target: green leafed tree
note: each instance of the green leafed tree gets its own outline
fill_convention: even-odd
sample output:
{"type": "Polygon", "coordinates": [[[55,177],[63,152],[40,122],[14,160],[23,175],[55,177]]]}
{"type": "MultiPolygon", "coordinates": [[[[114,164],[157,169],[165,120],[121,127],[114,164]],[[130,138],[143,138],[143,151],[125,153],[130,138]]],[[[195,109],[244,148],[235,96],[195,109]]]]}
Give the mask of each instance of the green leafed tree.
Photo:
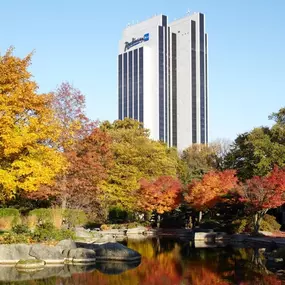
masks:
{"type": "Polygon", "coordinates": [[[216,152],[214,147],[202,144],[193,144],[182,152],[181,159],[186,165],[186,175],[184,183],[188,183],[194,179],[201,179],[203,176],[205,174],[216,169],[216,165],[217,161],[216,156],[216,152]]]}
{"type": "Polygon", "coordinates": [[[118,206],[128,210],[135,210],[136,204],[136,192],[140,186],[139,182],[141,178],[149,179],[154,179],[163,176],[169,176],[176,177],[178,169],[178,157],[176,152],[172,149],[167,147],[164,143],[149,139],[149,131],[143,128],[140,122],[127,118],[122,121],[118,120],[113,123],[105,122],[101,124],[101,129],[109,133],[112,139],[111,147],[114,160],[114,165],[108,172],[108,179],[103,182],[101,186],[103,190],[103,194],[102,201],[106,202],[111,206],[118,206]]]}
{"type": "Polygon", "coordinates": [[[285,167],[285,138],[284,109],[283,107],[279,112],[272,114],[269,118],[274,120],[275,124],[271,128],[267,127],[263,127],[255,128],[250,132],[239,135],[232,146],[232,147],[225,160],[226,167],[236,169],[239,178],[244,181],[251,178],[256,175],[261,176],[267,175],[274,168],[274,164],[280,167],[285,167]]]}

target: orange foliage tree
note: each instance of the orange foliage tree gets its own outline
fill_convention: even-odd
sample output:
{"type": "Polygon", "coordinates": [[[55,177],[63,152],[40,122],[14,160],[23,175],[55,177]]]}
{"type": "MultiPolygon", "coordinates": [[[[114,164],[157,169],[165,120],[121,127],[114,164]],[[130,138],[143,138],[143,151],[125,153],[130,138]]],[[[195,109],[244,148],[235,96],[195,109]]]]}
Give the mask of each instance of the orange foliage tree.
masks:
{"type": "Polygon", "coordinates": [[[226,170],[221,172],[210,172],[204,175],[201,181],[196,180],[188,185],[188,192],[185,196],[185,201],[189,203],[193,207],[200,212],[200,216],[199,221],[202,217],[202,211],[204,211],[215,206],[219,202],[221,201],[223,196],[227,194],[229,191],[237,186],[237,179],[235,175],[237,173],[233,170],[226,170]]]}
{"type": "Polygon", "coordinates": [[[50,187],[42,187],[41,191],[31,194],[28,198],[35,199],[49,199],[47,198],[54,195],[61,205],[64,200],[66,208],[77,209],[84,210],[91,218],[104,219],[106,215],[101,199],[101,189],[100,184],[107,176],[107,171],[111,166],[113,162],[110,146],[111,140],[107,133],[96,127],[91,134],[73,146],[72,150],[65,153],[68,163],[68,169],[56,180],[55,184],[50,187]]]}
{"type": "MultiPolygon", "coordinates": [[[[79,181],[78,175],[71,177],[75,167],[75,157],[78,152],[82,152],[82,147],[86,147],[86,143],[89,143],[91,149],[91,153],[93,152],[92,145],[90,142],[94,138],[94,134],[98,137],[98,130],[94,133],[90,135],[96,127],[98,123],[88,119],[85,114],[85,97],[80,90],[74,87],[69,82],[63,82],[52,94],[50,108],[55,115],[55,118],[58,123],[58,127],[57,130],[59,134],[58,139],[58,148],[65,158],[67,162],[67,167],[65,172],[61,172],[56,178],[56,184],[49,187],[41,187],[39,191],[36,193],[25,195],[28,198],[38,200],[44,200],[48,201],[51,197],[57,197],[57,201],[61,203],[62,208],[69,207],[67,199],[71,196],[70,182],[66,180],[75,181],[79,181]]],[[[104,144],[106,140],[102,137],[102,144],[104,144]]],[[[87,185],[84,181],[79,185],[87,185]]],[[[87,175],[82,173],[81,178],[87,175]]]]}
{"type": "Polygon", "coordinates": [[[258,232],[260,224],[262,219],[269,209],[278,207],[285,203],[285,170],[275,167],[266,177],[255,176],[244,183],[239,185],[238,191],[241,197],[240,200],[248,205],[249,210],[254,214],[254,231],[258,232]]]}
{"type": "Polygon", "coordinates": [[[159,227],[160,214],[171,211],[178,206],[180,200],[181,184],[177,179],[170,176],[162,176],[153,181],[149,181],[145,179],[141,179],[140,183],[140,187],[138,191],[138,208],[143,210],[152,212],[155,211],[158,213],[158,225],[159,227]]]}

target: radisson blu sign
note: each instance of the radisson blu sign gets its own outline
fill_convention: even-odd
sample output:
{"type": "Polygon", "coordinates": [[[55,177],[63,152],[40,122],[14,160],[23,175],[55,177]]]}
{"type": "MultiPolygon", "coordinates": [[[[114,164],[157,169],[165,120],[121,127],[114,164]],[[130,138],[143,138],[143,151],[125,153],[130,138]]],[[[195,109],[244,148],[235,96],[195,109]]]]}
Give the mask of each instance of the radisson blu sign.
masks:
{"type": "Polygon", "coordinates": [[[125,51],[136,45],[140,43],[145,42],[149,40],[149,33],[145,34],[143,37],[136,39],[137,38],[133,38],[131,42],[125,42],[125,51]]]}

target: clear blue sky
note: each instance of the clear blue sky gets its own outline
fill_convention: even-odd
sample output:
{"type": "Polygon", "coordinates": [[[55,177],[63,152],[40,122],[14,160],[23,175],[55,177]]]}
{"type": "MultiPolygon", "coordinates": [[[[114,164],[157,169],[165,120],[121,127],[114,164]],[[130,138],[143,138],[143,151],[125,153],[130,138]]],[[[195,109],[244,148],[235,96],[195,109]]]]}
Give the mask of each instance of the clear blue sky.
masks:
{"type": "Polygon", "coordinates": [[[117,59],[118,43],[123,29],[129,22],[146,19],[155,14],[167,14],[170,21],[186,14],[187,10],[206,13],[206,28],[209,35],[209,80],[210,102],[210,138],[235,138],[237,134],[250,130],[255,126],[269,125],[268,115],[285,105],[285,58],[284,54],[285,40],[284,23],[285,0],[148,0],[138,1],[122,0],[118,1],[76,0],[7,0],[1,2],[0,8],[1,12],[0,50],[2,54],[12,44],[17,56],[23,56],[35,49],[31,70],[40,87],[40,92],[47,92],[52,90],[63,81],[70,81],[85,94],[87,103],[87,115],[93,119],[110,120],[117,120],[117,59]]]}

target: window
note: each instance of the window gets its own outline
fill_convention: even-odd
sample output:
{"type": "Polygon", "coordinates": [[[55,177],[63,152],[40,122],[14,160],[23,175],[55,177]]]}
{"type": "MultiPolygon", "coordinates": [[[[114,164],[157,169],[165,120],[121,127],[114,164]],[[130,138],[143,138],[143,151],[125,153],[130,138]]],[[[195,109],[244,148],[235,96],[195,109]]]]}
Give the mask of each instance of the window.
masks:
{"type": "Polygon", "coordinates": [[[119,120],[122,120],[122,55],[119,55],[118,58],[118,98],[118,116],[119,120]]]}
{"type": "Polygon", "coordinates": [[[143,91],[144,93],[143,86],[143,48],[140,48],[139,51],[139,121],[143,123],[143,115],[144,111],[143,98],[143,91]]]}
{"type": "Polygon", "coordinates": [[[128,112],[127,107],[128,107],[127,102],[127,53],[124,53],[124,96],[123,94],[124,98],[124,111],[123,118],[127,117],[127,110],[128,112]]]}
{"type": "Polygon", "coordinates": [[[196,97],[197,96],[196,91],[196,25],[195,21],[191,21],[191,60],[192,80],[192,143],[197,143],[197,115],[196,110],[197,106],[196,97]]]}
{"type": "Polygon", "coordinates": [[[129,108],[129,117],[132,118],[133,118],[133,87],[132,83],[133,77],[132,70],[133,72],[132,65],[132,58],[133,52],[131,51],[128,53],[129,57],[129,62],[128,60],[129,66],[129,83],[128,87],[129,85],[128,91],[129,89],[129,98],[128,102],[129,108]]]}

